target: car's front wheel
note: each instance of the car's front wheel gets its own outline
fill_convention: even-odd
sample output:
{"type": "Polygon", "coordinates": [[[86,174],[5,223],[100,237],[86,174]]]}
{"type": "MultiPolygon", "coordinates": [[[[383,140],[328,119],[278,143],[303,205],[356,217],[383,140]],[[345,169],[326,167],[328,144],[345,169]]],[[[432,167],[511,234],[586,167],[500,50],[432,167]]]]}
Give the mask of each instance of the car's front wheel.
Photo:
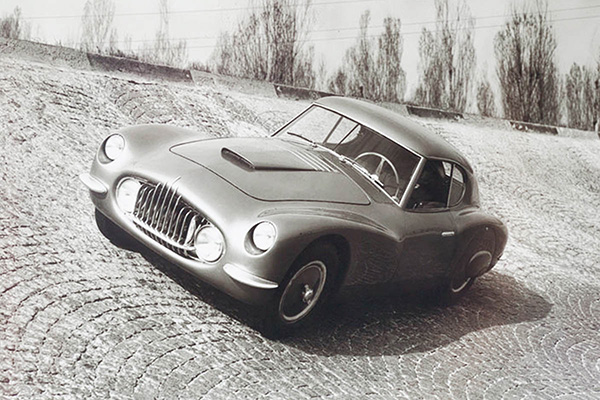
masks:
{"type": "Polygon", "coordinates": [[[137,241],[131,236],[98,210],[96,208],[95,213],[95,218],[98,229],[109,241],[118,247],[126,249],[135,250],[138,245],[137,241]]]}
{"type": "Polygon", "coordinates": [[[309,321],[324,302],[333,289],[338,268],[339,260],[336,249],[331,243],[319,243],[311,246],[299,256],[280,285],[276,294],[265,310],[262,331],[265,336],[275,338],[288,335],[295,329],[309,321]]]}

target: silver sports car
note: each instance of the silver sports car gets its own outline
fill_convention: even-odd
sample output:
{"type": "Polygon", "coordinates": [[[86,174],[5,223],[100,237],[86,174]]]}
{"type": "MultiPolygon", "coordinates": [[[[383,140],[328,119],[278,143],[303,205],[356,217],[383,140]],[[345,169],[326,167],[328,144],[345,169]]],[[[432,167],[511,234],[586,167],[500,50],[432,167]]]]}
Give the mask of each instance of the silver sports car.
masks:
{"type": "Polygon", "coordinates": [[[129,127],[107,137],[99,148],[89,173],[79,176],[90,191],[99,230],[115,244],[125,246],[134,239],[204,281],[242,301],[264,306],[264,332],[281,335],[306,322],[332,293],[344,285],[375,285],[381,283],[429,282],[436,289],[430,292],[443,302],[454,302],[473,284],[474,280],[492,268],[502,254],[508,237],[504,223],[480,210],[477,184],[471,166],[462,155],[439,136],[393,112],[363,101],[331,96],[317,101],[268,138],[214,138],[174,126],[144,125],[129,127]]]}

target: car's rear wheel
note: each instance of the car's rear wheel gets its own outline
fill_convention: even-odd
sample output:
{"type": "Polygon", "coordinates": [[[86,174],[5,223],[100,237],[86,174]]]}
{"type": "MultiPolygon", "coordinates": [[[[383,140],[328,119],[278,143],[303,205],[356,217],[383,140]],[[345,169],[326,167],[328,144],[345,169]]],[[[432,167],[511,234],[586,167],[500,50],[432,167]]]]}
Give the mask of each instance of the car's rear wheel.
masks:
{"type": "Polygon", "coordinates": [[[492,255],[494,244],[494,236],[490,231],[486,230],[481,232],[474,237],[459,255],[453,265],[449,275],[445,282],[438,289],[436,299],[439,304],[444,305],[450,305],[456,303],[468,291],[475,281],[476,277],[480,276],[488,270],[492,261],[492,255]]]}
{"type": "Polygon", "coordinates": [[[99,231],[112,243],[118,247],[126,249],[134,250],[138,247],[138,242],[134,238],[113,222],[98,210],[96,208],[95,213],[95,218],[99,231]]]}
{"type": "Polygon", "coordinates": [[[451,305],[456,303],[469,289],[473,284],[476,278],[466,276],[464,272],[465,268],[464,267],[456,266],[450,277],[438,287],[436,295],[436,303],[440,305],[451,305]]]}
{"type": "Polygon", "coordinates": [[[318,243],[306,249],[293,264],[285,278],[280,285],[275,296],[266,308],[261,332],[268,337],[275,338],[288,335],[300,326],[309,322],[332,291],[338,269],[339,258],[335,247],[329,243],[318,243]]]}

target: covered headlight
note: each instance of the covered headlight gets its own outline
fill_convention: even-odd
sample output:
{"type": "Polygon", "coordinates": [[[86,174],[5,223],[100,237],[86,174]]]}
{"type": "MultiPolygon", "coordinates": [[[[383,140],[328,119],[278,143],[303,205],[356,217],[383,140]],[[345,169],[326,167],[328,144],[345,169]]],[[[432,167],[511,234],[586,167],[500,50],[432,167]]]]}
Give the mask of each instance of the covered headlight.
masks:
{"type": "Polygon", "coordinates": [[[114,161],[122,152],[125,146],[125,140],[121,135],[117,134],[112,134],[106,141],[104,145],[104,154],[110,161],[114,161]]]}
{"type": "Polygon", "coordinates": [[[205,225],[198,230],[195,240],[195,251],[199,258],[207,262],[216,262],[222,255],[225,248],[224,238],[219,229],[212,225],[205,225]]]}
{"type": "Polygon", "coordinates": [[[131,213],[134,211],[138,193],[141,186],[140,182],[135,179],[131,178],[126,178],[121,182],[117,188],[116,198],[118,205],[123,212],[127,213],[131,213]]]}
{"type": "Polygon", "coordinates": [[[276,236],[276,230],[274,225],[269,222],[265,221],[260,223],[253,229],[252,236],[252,242],[256,248],[262,251],[267,251],[272,247],[275,242],[276,236]]]}

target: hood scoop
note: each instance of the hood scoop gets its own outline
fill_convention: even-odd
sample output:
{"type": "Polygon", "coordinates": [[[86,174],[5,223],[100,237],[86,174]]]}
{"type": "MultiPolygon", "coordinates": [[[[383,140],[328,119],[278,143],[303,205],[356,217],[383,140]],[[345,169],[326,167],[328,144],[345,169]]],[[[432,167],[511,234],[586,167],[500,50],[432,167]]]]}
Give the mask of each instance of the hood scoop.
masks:
{"type": "Polygon", "coordinates": [[[333,168],[324,161],[310,153],[299,150],[283,149],[259,149],[246,146],[243,147],[231,146],[221,148],[221,157],[235,165],[247,171],[309,171],[334,172],[333,168]]]}
{"type": "MultiPolygon", "coordinates": [[[[363,205],[370,204],[369,199],[360,187],[345,174],[340,172],[333,161],[327,159],[317,152],[297,144],[270,138],[221,138],[195,141],[179,144],[170,148],[171,152],[196,164],[212,172],[247,195],[262,201],[293,201],[328,202],[363,205]]],[[[199,180],[198,185],[203,186],[199,180]]]]}

